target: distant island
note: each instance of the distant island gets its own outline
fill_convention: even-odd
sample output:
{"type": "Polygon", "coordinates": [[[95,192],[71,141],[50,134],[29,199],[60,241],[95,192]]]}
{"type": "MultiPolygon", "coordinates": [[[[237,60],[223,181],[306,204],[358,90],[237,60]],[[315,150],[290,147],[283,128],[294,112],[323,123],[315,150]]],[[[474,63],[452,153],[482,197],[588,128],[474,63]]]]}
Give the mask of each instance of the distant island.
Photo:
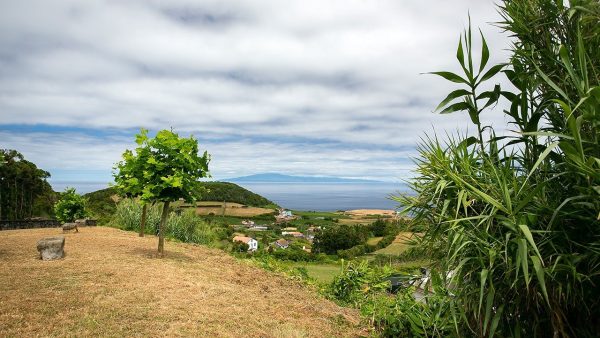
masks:
{"type": "Polygon", "coordinates": [[[359,179],[353,179],[336,177],[320,176],[296,176],[273,173],[262,173],[247,176],[225,179],[221,181],[236,183],[295,183],[299,182],[308,183],[387,183],[382,181],[359,179]]]}

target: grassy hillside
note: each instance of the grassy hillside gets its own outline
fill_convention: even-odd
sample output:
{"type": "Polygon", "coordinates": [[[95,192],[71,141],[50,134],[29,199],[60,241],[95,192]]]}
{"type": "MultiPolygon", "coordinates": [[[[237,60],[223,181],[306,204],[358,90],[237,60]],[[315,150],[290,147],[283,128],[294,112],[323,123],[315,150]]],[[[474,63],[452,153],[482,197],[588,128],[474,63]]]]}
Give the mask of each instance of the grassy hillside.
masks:
{"type": "Polygon", "coordinates": [[[85,194],[84,195],[87,201],[86,206],[87,210],[93,218],[97,219],[99,224],[103,225],[107,224],[113,214],[116,210],[116,203],[113,197],[116,193],[114,188],[108,188],[85,194]]]}
{"type": "Polygon", "coordinates": [[[261,196],[233,183],[225,182],[206,182],[202,184],[209,189],[208,193],[204,194],[202,201],[222,201],[233,202],[255,207],[269,207],[276,206],[273,202],[261,196]]]}
{"type": "MultiPolygon", "coordinates": [[[[265,207],[270,208],[277,207],[274,203],[260,195],[254,193],[244,188],[232,183],[222,182],[204,182],[203,185],[210,191],[203,195],[202,201],[224,201],[242,204],[247,206],[261,208],[265,207]]],[[[117,194],[114,188],[103,189],[83,195],[87,200],[87,206],[88,210],[91,214],[91,216],[99,220],[99,224],[103,225],[107,224],[116,209],[116,204],[112,197],[117,194]]]]}
{"type": "Polygon", "coordinates": [[[341,307],[321,297],[312,289],[292,280],[238,260],[219,250],[187,244],[166,242],[166,257],[162,259],[155,258],[157,239],[153,236],[139,238],[136,233],[101,227],[84,227],[77,233],[66,233],[65,258],[57,261],[42,261],[37,258],[36,243],[40,238],[61,234],[58,229],[37,229],[0,232],[0,304],[0,337],[65,336],[141,336],[264,337],[353,337],[363,333],[358,311],[341,307]]]}

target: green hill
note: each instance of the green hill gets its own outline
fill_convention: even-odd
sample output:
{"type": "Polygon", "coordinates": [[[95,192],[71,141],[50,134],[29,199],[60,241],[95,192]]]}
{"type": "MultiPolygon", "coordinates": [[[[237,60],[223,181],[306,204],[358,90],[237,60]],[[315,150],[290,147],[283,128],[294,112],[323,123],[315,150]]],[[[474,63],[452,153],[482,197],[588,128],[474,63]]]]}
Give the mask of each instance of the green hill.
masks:
{"type": "MultiPolygon", "coordinates": [[[[205,193],[200,201],[222,201],[238,203],[253,207],[276,207],[276,204],[262,196],[248,190],[233,183],[223,182],[204,182],[203,184],[209,191],[205,193]]],[[[86,206],[92,217],[98,219],[99,224],[107,224],[116,209],[116,203],[112,196],[116,196],[116,191],[113,187],[100,190],[83,195],[87,200],[86,206]]]]}
{"type": "Polygon", "coordinates": [[[202,201],[224,201],[238,203],[254,207],[272,207],[277,205],[271,201],[236,184],[227,182],[204,182],[203,185],[210,191],[203,195],[202,201]]]}

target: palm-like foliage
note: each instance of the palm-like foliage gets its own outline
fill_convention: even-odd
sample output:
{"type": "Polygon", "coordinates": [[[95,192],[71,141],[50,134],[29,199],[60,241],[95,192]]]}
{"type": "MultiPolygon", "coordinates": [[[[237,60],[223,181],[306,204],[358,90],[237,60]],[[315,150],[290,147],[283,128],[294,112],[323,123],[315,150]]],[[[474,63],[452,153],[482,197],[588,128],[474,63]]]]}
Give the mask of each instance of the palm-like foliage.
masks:
{"type": "Polygon", "coordinates": [[[435,267],[452,292],[447,301],[451,306],[457,335],[536,337],[593,336],[599,332],[600,258],[600,91],[600,3],[596,1],[571,1],[569,8],[560,1],[540,0],[507,0],[499,7],[504,20],[499,24],[514,35],[513,55],[504,73],[516,88],[515,92],[502,91],[498,85],[490,92],[476,93],[481,83],[490,79],[502,66],[494,66],[486,73],[484,68],[489,56],[485,41],[482,49],[480,67],[474,68],[470,28],[461,40],[457,57],[464,71],[465,76],[444,72],[435,73],[467,87],[453,92],[439,105],[442,112],[466,111],[478,129],[478,138],[451,137],[444,143],[435,138],[426,138],[421,145],[416,179],[411,184],[417,195],[397,198],[418,221],[430,225],[421,242],[437,260],[435,267]],[[504,113],[519,133],[510,137],[496,137],[492,128],[480,124],[478,114],[503,98],[508,101],[509,107],[504,113]]]}

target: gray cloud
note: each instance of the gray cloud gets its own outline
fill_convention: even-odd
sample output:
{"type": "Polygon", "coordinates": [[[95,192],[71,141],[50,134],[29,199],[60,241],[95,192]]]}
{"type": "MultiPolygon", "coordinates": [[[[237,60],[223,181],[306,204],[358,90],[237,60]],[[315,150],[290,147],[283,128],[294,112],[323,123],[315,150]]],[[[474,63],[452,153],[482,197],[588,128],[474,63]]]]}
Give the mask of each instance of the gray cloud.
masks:
{"type": "MultiPolygon", "coordinates": [[[[205,144],[214,157],[214,174],[223,177],[266,171],[395,179],[403,176],[419,137],[434,126],[438,130],[465,130],[468,118],[459,115],[441,116],[430,113],[452,86],[441,79],[420,73],[437,70],[458,70],[454,57],[456,43],[470,11],[474,26],[482,27],[492,51],[492,62],[504,61],[509,40],[487,22],[499,20],[492,1],[340,1],[152,1],[26,1],[3,2],[0,17],[0,109],[1,147],[14,147],[52,168],[63,169],[79,165],[72,157],[83,159],[96,169],[108,169],[131,142],[131,137],[86,135],[82,133],[16,132],[10,125],[36,124],[103,130],[146,128],[155,130],[170,127],[200,136],[202,140],[219,139],[205,144]],[[44,152],[57,154],[56,161],[43,157],[44,152]],[[38,145],[39,138],[50,137],[53,141],[38,145]]],[[[504,120],[499,114],[484,117],[488,123],[502,125],[504,120]]]]}

